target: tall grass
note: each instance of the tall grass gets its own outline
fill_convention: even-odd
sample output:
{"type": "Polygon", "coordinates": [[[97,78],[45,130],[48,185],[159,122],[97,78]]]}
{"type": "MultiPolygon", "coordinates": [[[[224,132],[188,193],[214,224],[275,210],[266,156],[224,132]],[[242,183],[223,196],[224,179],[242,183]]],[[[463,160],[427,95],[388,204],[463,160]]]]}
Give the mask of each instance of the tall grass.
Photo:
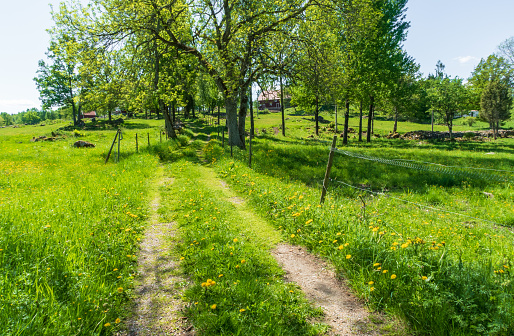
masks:
{"type": "Polygon", "coordinates": [[[94,140],[98,147],[90,149],[78,149],[71,146],[75,139],[69,138],[54,142],[28,142],[32,134],[21,129],[20,133],[1,138],[0,144],[0,324],[4,335],[92,335],[107,334],[126,315],[120,308],[130,293],[134,274],[137,249],[147,212],[147,189],[158,161],[155,157],[146,153],[138,154],[126,152],[119,164],[103,163],[114,132],[93,134],[86,132],[85,140],[94,140]]]}
{"type": "MultiPolygon", "coordinates": [[[[483,179],[476,179],[453,173],[451,169],[446,173],[415,170],[336,155],[331,177],[365,190],[351,188],[331,182],[329,197],[323,206],[318,206],[320,187],[328,155],[328,146],[307,142],[284,142],[267,138],[254,143],[253,169],[247,168],[247,152],[235,151],[234,159],[218,157],[216,166],[220,174],[234,187],[251,199],[253,205],[274,222],[293,243],[300,244],[331,260],[339,271],[350,278],[355,289],[373,308],[390,310],[405,318],[417,333],[431,335],[469,334],[492,335],[510,335],[514,330],[514,307],[511,269],[513,265],[514,248],[511,243],[514,235],[507,227],[512,226],[514,195],[512,183],[483,179]],[[428,207],[421,207],[366,190],[384,193],[406,201],[420,203],[428,207]],[[476,218],[455,215],[459,213],[476,218]]],[[[493,154],[487,154],[489,144],[476,145],[471,152],[459,147],[452,150],[438,144],[417,145],[413,142],[385,141],[373,144],[379,148],[361,147],[348,149],[369,155],[392,159],[407,159],[459,166],[493,169],[510,169],[512,163],[508,145],[499,143],[493,154]]],[[[223,152],[214,141],[207,146],[210,153],[223,152]]],[[[511,179],[511,173],[490,172],[511,179]]]]}

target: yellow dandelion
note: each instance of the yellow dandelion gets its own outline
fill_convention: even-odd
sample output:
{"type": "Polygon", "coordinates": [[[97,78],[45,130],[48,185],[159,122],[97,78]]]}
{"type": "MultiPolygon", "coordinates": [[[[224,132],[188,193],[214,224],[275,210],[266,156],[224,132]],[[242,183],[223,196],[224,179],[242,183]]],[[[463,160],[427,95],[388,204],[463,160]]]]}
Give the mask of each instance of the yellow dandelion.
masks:
{"type": "Polygon", "coordinates": [[[246,310],[243,308],[238,311],[240,312],[244,312],[246,310]]]}
{"type": "Polygon", "coordinates": [[[388,272],[388,270],[383,270],[382,273],[384,274],[388,272]]]}
{"type": "Polygon", "coordinates": [[[217,305],[215,304],[214,304],[209,307],[213,310],[216,309],[217,305]]]}
{"type": "Polygon", "coordinates": [[[118,317],[115,321],[116,325],[117,324],[121,322],[121,319],[119,318],[118,317]]]}
{"type": "Polygon", "coordinates": [[[424,282],[425,281],[428,279],[426,276],[422,276],[421,278],[424,282]]]}
{"type": "Polygon", "coordinates": [[[374,281],[370,281],[369,280],[368,285],[373,285],[374,283],[374,281]]]}
{"type": "Polygon", "coordinates": [[[241,261],[242,264],[246,262],[245,258],[244,260],[243,258],[241,261]]]}
{"type": "Polygon", "coordinates": [[[291,234],[291,238],[294,238],[295,236],[295,234],[291,234]]]}
{"type": "Polygon", "coordinates": [[[349,259],[353,256],[350,255],[346,255],[346,259],[349,259]]]}
{"type": "Polygon", "coordinates": [[[307,225],[313,222],[313,219],[308,219],[310,220],[307,220],[305,224],[307,225]]]}
{"type": "Polygon", "coordinates": [[[394,274],[392,274],[391,277],[392,280],[396,279],[396,275],[394,274]]]}
{"type": "Polygon", "coordinates": [[[374,263],[373,266],[376,267],[382,265],[379,263],[374,263]]]}
{"type": "Polygon", "coordinates": [[[104,327],[109,327],[112,325],[110,323],[106,323],[105,322],[104,327]]]}
{"type": "Polygon", "coordinates": [[[236,238],[234,238],[233,241],[235,243],[239,240],[236,238]]]}
{"type": "Polygon", "coordinates": [[[344,245],[341,245],[337,248],[340,250],[344,249],[344,245]]]}
{"type": "Polygon", "coordinates": [[[124,292],[123,291],[123,289],[124,288],[121,287],[117,288],[117,292],[120,293],[124,292]]]}

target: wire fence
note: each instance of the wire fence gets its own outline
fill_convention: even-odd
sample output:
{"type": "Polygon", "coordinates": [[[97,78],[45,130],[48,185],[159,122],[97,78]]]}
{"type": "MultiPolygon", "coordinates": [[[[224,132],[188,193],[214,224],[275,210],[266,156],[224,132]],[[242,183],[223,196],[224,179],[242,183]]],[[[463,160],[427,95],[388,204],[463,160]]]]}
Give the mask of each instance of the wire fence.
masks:
{"type": "Polygon", "coordinates": [[[422,171],[438,173],[457,176],[464,178],[480,179],[498,182],[513,182],[512,177],[503,176],[493,173],[507,173],[514,174],[514,171],[484,168],[470,167],[451,166],[435,163],[412,160],[396,159],[387,159],[375,156],[352,152],[335,148],[335,152],[351,157],[385,164],[422,171]]]}
{"type": "Polygon", "coordinates": [[[453,211],[450,211],[446,209],[434,207],[419,203],[392,196],[388,194],[382,192],[378,192],[367,189],[354,186],[344,182],[331,179],[332,182],[338,183],[357,190],[362,191],[392,199],[396,200],[423,208],[443,213],[451,214],[456,215],[463,217],[493,224],[500,226],[504,226],[503,224],[489,220],[468,215],[453,211]]]}
{"type": "MultiPolygon", "coordinates": [[[[355,158],[411,169],[429,172],[453,175],[469,178],[475,178],[499,182],[513,182],[508,177],[497,175],[491,173],[507,173],[514,174],[514,171],[508,170],[495,169],[471,167],[449,166],[430,162],[402,159],[389,159],[343,150],[336,148],[331,148],[331,151],[355,158]],[[473,170],[471,172],[465,170],[473,170]]],[[[435,207],[393,196],[389,194],[355,186],[345,182],[332,179],[330,181],[337,183],[356,190],[376,195],[395,200],[422,208],[430,210],[454,215],[500,226],[506,226],[497,222],[482,218],[476,217],[442,208],[435,207]]]]}

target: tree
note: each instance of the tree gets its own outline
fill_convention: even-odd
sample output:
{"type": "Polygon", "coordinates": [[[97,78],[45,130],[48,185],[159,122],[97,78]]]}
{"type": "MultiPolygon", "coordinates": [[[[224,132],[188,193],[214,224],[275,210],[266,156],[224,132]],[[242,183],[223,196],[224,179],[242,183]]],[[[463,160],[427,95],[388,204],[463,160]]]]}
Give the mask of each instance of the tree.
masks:
{"type": "Polygon", "coordinates": [[[419,66],[413,64],[409,72],[400,77],[397,82],[392,88],[389,92],[390,101],[393,109],[394,116],[394,120],[393,133],[397,132],[398,119],[401,114],[409,113],[407,112],[413,109],[415,102],[413,97],[416,93],[418,86],[416,85],[417,75],[416,75],[419,69],[419,66]]]}
{"type": "Polygon", "coordinates": [[[94,2],[93,10],[88,11],[77,4],[77,9],[63,17],[63,22],[70,23],[88,35],[91,40],[99,40],[107,47],[113,47],[123,43],[134,35],[144,32],[150,36],[150,40],[140,42],[142,47],[156,40],[163,44],[195,57],[203,70],[211,76],[224,96],[229,134],[229,143],[244,148],[244,114],[246,106],[243,101],[251,81],[265,70],[265,65],[257,62],[259,50],[258,46],[272,34],[282,30],[285,24],[295,20],[299,22],[305,10],[312,5],[312,0],[303,0],[277,1],[271,0],[231,2],[223,0],[99,0],[94,2]],[[238,123],[237,103],[241,97],[238,123]]]}
{"type": "Polygon", "coordinates": [[[299,35],[303,43],[301,50],[297,51],[298,60],[295,64],[294,74],[295,80],[295,84],[292,90],[292,103],[297,105],[303,109],[314,112],[315,120],[315,130],[317,137],[319,134],[319,119],[320,105],[334,101],[331,99],[331,93],[336,85],[335,78],[340,72],[339,51],[336,45],[337,37],[332,31],[328,22],[334,19],[325,11],[318,7],[312,7],[306,12],[307,22],[300,27],[299,35]]]}
{"type": "Polygon", "coordinates": [[[509,38],[503,42],[498,46],[498,56],[502,57],[508,60],[509,64],[513,67],[514,67],[514,36],[509,38]]]}
{"type": "Polygon", "coordinates": [[[347,0],[342,2],[349,8],[354,8],[355,13],[361,13],[359,20],[354,20],[356,24],[351,25],[352,29],[346,30],[349,35],[345,44],[346,62],[345,71],[351,71],[350,76],[356,79],[358,91],[356,95],[361,101],[367,100],[369,104],[368,119],[367,142],[371,142],[372,124],[376,101],[380,94],[385,95],[398,81],[406,71],[409,65],[414,63],[403,49],[403,45],[410,23],[406,21],[406,8],[407,0],[347,0]]]}
{"type": "Polygon", "coordinates": [[[482,94],[481,101],[481,111],[486,119],[493,127],[494,140],[497,138],[498,130],[501,122],[510,119],[510,111],[513,101],[511,93],[507,85],[498,80],[494,80],[488,83],[482,94]]]}
{"type": "Polygon", "coordinates": [[[470,86],[471,100],[472,107],[475,109],[480,109],[481,103],[480,103],[483,92],[490,82],[495,81],[499,81],[509,87],[512,87],[514,83],[514,67],[512,67],[506,59],[493,54],[486,59],[482,59],[476,67],[468,80],[470,86]]]}
{"type": "Polygon", "coordinates": [[[24,112],[21,115],[21,121],[26,124],[34,124],[38,123],[41,119],[38,113],[38,110],[34,108],[30,109],[28,109],[24,112]]]}
{"type": "Polygon", "coordinates": [[[2,118],[4,125],[8,126],[13,124],[13,117],[9,114],[6,112],[1,112],[0,115],[2,118]]]}
{"type": "Polygon", "coordinates": [[[78,42],[80,37],[77,32],[72,32],[65,26],[59,25],[57,13],[52,13],[56,26],[49,30],[51,37],[51,41],[47,53],[48,62],[40,60],[36,78],[34,78],[40,94],[40,99],[43,104],[43,109],[52,107],[71,106],[74,125],[77,123],[77,118],[81,113],[81,105],[80,97],[84,90],[83,83],[79,69],[81,67],[80,56],[84,51],[88,49],[88,44],[78,42]]]}
{"type": "Polygon", "coordinates": [[[465,110],[468,106],[468,96],[467,91],[462,82],[462,79],[456,78],[453,79],[445,75],[443,76],[432,78],[431,86],[428,93],[429,93],[430,105],[433,110],[440,114],[448,127],[450,138],[452,138],[453,124],[453,120],[457,112],[465,110]]]}

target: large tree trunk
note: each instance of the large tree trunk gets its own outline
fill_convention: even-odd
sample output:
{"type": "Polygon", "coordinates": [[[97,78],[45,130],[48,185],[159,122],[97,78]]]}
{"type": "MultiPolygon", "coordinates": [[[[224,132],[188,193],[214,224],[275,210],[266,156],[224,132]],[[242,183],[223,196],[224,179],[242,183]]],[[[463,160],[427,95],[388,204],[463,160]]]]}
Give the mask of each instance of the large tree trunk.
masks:
{"type": "Polygon", "coordinates": [[[76,107],[74,102],[72,98],[71,102],[72,106],[73,125],[76,126],[77,124],[76,111],[76,107]]]}
{"type": "Polygon", "coordinates": [[[373,136],[374,132],[374,124],[375,108],[375,104],[373,107],[371,121],[371,133],[373,136]]]}
{"type": "Polygon", "coordinates": [[[343,145],[347,145],[348,141],[348,133],[349,121],[350,103],[349,99],[346,99],[345,104],[346,109],[345,110],[344,128],[343,135],[343,145]]]}
{"type": "Polygon", "coordinates": [[[372,124],[373,113],[374,107],[374,97],[372,94],[370,97],[370,102],[368,115],[367,128],[366,142],[371,142],[372,124]]]}
{"type": "Polygon", "coordinates": [[[280,103],[281,107],[282,125],[282,134],[285,138],[286,133],[285,132],[285,116],[284,105],[283,90],[283,86],[282,77],[280,74],[280,103]]]}
{"type": "Polygon", "coordinates": [[[450,114],[447,114],[447,124],[449,131],[450,139],[454,138],[453,137],[453,131],[452,133],[453,127],[453,122],[452,117],[454,117],[450,114]]]}
{"type": "Polygon", "coordinates": [[[108,114],[108,118],[110,123],[112,120],[112,112],[109,108],[108,114]]]}
{"type": "Polygon", "coordinates": [[[237,114],[237,96],[225,96],[226,118],[226,122],[228,130],[229,145],[236,146],[243,148],[243,143],[240,138],[238,125],[237,114]]]}
{"type": "Polygon", "coordinates": [[[170,115],[170,109],[166,106],[162,100],[163,99],[159,99],[159,106],[163,113],[163,114],[165,121],[165,128],[168,138],[176,138],[177,136],[173,127],[174,124],[170,115]]]}
{"type": "Polygon", "coordinates": [[[362,142],[362,130],[363,122],[362,124],[363,118],[363,103],[361,99],[360,103],[359,112],[359,132],[358,141],[361,142],[362,142]]]}

